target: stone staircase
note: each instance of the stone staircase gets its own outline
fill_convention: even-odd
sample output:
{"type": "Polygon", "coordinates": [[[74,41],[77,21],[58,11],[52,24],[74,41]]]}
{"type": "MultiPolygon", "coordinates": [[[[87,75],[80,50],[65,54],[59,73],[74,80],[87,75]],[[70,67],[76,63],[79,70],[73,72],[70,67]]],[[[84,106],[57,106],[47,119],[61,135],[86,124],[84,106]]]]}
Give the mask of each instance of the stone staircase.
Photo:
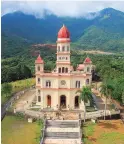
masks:
{"type": "Polygon", "coordinates": [[[81,138],[80,125],[79,120],[47,120],[46,123],[46,128],[44,134],[44,139],[43,144],[81,144],[81,138]]]}

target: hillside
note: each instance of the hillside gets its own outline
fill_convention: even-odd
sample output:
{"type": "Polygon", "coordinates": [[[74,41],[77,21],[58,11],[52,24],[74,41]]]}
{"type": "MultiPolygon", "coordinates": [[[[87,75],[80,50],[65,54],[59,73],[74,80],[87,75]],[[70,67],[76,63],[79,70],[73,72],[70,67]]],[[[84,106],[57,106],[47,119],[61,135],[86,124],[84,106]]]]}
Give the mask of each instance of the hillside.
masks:
{"type": "Polygon", "coordinates": [[[70,17],[58,17],[54,15],[46,15],[44,18],[40,19],[35,18],[33,15],[27,15],[21,12],[17,12],[9,14],[4,15],[1,20],[2,26],[2,32],[6,35],[10,37],[15,36],[20,37],[33,43],[55,43],[56,41],[57,33],[63,23],[67,26],[71,34],[71,38],[72,42],[76,44],[82,49],[95,49],[107,51],[115,51],[119,52],[124,51],[124,13],[111,8],[107,8],[99,12],[98,11],[99,15],[93,19],[87,19],[83,17],[76,18],[70,17]]]}

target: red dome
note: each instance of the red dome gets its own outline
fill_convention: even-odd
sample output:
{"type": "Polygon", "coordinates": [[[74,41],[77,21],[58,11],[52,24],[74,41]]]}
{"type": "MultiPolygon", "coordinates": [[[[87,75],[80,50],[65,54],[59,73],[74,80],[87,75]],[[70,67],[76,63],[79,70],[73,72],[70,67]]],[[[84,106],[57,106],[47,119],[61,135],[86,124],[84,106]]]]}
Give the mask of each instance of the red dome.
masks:
{"type": "Polygon", "coordinates": [[[35,61],[35,63],[44,63],[44,62],[40,55],[39,55],[35,61]]]}
{"type": "Polygon", "coordinates": [[[58,34],[58,38],[70,38],[70,34],[67,28],[63,25],[63,27],[59,30],[58,34]]]}
{"type": "Polygon", "coordinates": [[[84,60],[84,63],[92,63],[91,59],[88,57],[84,60]]]}

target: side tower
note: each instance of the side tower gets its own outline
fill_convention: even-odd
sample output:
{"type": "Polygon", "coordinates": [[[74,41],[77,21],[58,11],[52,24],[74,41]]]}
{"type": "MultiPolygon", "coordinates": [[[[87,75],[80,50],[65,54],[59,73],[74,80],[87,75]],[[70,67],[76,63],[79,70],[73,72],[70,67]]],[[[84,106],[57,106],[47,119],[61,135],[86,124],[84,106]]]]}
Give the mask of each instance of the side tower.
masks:
{"type": "Polygon", "coordinates": [[[92,62],[90,58],[88,56],[84,61],[83,65],[84,63],[84,71],[86,75],[86,82],[85,80],[86,85],[91,85],[92,79],[92,62]]]}
{"type": "Polygon", "coordinates": [[[41,94],[41,87],[43,83],[42,80],[42,76],[41,78],[40,74],[44,73],[44,62],[40,55],[39,55],[35,61],[35,68],[36,82],[36,100],[37,104],[42,106],[44,104],[40,104],[43,102],[41,94]]]}
{"type": "Polygon", "coordinates": [[[70,34],[67,28],[63,25],[61,29],[60,29],[58,33],[57,46],[57,54],[56,52],[57,56],[56,67],[56,72],[58,73],[62,73],[60,74],[64,73],[64,74],[66,73],[70,73],[70,64],[71,66],[70,59],[70,34]]]}

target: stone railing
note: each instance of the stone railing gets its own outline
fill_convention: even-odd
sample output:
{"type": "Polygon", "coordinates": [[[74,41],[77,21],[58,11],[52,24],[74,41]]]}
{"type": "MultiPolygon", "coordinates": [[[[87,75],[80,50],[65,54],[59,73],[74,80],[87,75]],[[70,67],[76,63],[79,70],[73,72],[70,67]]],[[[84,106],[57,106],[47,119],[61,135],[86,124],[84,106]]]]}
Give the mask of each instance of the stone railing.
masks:
{"type": "MultiPolygon", "coordinates": [[[[91,112],[87,112],[86,115],[86,119],[90,119],[95,117],[98,118],[99,117],[103,117],[105,112],[104,110],[98,110],[100,111],[91,112]]],[[[119,110],[115,111],[106,110],[106,116],[110,116],[118,114],[120,114],[120,111],[119,110]]],[[[81,113],[81,119],[84,119],[84,115],[85,114],[81,113]]]]}
{"type": "Polygon", "coordinates": [[[40,144],[43,144],[45,135],[46,127],[46,119],[44,119],[44,126],[42,130],[41,131],[41,139],[40,144]]]}

